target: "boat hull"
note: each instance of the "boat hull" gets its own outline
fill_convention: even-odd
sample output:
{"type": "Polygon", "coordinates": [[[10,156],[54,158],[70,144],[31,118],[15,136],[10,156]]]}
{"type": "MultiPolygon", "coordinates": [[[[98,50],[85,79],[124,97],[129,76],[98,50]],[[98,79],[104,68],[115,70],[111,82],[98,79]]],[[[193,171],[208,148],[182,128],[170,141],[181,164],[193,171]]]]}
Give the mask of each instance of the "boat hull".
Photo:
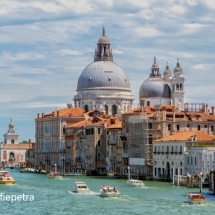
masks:
{"type": "Polygon", "coordinates": [[[109,193],[101,192],[101,196],[104,197],[120,197],[120,193],[111,193],[113,192],[109,193]]]}
{"type": "Polygon", "coordinates": [[[89,189],[82,190],[78,189],[76,189],[72,192],[79,193],[89,193],[89,189]]]}
{"type": "Polygon", "coordinates": [[[63,177],[61,176],[54,176],[48,175],[46,176],[50,179],[61,179],[63,177]]]}
{"type": "Polygon", "coordinates": [[[15,181],[0,181],[0,184],[11,185],[11,184],[15,184],[15,181]]]}
{"type": "Polygon", "coordinates": [[[143,182],[138,180],[131,180],[133,181],[129,180],[126,182],[128,186],[135,187],[139,187],[144,186],[143,182]]]}
{"type": "Polygon", "coordinates": [[[189,204],[206,204],[206,200],[191,200],[190,199],[189,204]]]}

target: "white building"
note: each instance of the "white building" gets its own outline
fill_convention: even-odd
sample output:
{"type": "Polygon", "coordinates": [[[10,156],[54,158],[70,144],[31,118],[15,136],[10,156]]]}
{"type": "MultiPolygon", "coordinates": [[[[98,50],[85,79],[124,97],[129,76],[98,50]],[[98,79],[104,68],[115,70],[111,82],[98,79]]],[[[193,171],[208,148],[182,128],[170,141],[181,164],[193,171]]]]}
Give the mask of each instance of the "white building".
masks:
{"type": "MultiPolygon", "coordinates": [[[[173,173],[176,175],[186,175],[188,171],[187,166],[188,156],[190,160],[192,156],[187,155],[190,149],[195,146],[201,146],[207,144],[214,144],[214,137],[205,133],[201,131],[186,131],[184,132],[180,132],[176,134],[172,135],[153,141],[153,179],[172,179],[173,173]]],[[[200,157],[196,156],[196,160],[192,157],[194,163],[198,163],[202,165],[202,161],[200,157]]],[[[211,165],[208,166],[211,167],[211,165]]],[[[193,168],[193,163],[192,166],[193,168]]]]}
{"type": "Polygon", "coordinates": [[[14,125],[11,120],[9,127],[8,133],[4,134],[4,144],[0,144],[0,161],[3,161],[7,163],[24,163],[26,158],[25,157],[27,148],[28,149],[32,147],[28,144],[19,144],[19,134],[16,133],[14,129],[14,125]]]}
{"type": "Polygon", "coordinates": [[[112,49],[110,47],[110,43],[108,38],[106,36],[103,28],[103,33],[98,41],[97,46],[94,57],[94,62],[90,64],[84,69],[79,78],[77,88],[77,95],[74,95],[75,107],[79,107],[83,109],[87,112],[94,109],[104,112],[111,115],[120,115],[124,112],[128,110],[132,109],[133,102],[134,98],[131,94],[129,79],[123,70],[116,64],[113,61],[112,49]]]}
{"type": "Polygon", "coordinates": [[[162,78],[159,66],[156,61],[156,58],[154,58],[154,64],[152,65],[150,77],[146,80],[143,83],[140,88],[139,95],[140,105],[143,106],[165,105],[174,105],[178,106],[179,110],[184,110],[184,81],[182,67],[181,69],[180,65],[178,61],[177,64],[174,70],[174,74],[172,77],[172,73],[169,69],[169,66],[167,65],[162,78]]]}

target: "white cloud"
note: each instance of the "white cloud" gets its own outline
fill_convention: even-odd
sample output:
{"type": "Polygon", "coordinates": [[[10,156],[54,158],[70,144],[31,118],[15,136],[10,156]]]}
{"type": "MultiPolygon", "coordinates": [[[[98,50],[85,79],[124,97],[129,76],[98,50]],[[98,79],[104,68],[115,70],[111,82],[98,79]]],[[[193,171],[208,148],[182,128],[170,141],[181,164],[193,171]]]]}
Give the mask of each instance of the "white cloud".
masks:
{"type": "Polygon", "coordinates": [[[183,7],[179,5],[172,5],[174,6],[170,7],[170,11],[173,13],[180,14],[184,14],[185,10],[184,7],[183,7]]]}
{"type": "Polygon", "coordinates": [[[61,56],[72,55],[81,55],[83,54],[79,51],[67,49],[62,49],[61,48],[60,53],[61,56]]]}

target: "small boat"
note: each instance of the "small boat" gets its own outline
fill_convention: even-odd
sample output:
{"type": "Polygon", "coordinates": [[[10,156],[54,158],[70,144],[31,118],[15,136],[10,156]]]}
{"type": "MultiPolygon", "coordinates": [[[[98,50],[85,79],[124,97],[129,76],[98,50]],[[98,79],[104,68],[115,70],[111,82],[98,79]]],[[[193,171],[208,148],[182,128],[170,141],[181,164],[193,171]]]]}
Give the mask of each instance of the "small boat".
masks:
{"type": "Polygon", "coordinates": [[[82,193],[90,192],[89,191],[89,189],[87,185],[83,182],[75,182],[75,184],[74,188],[75,188],[73,192],[82,193]]]}
{"type": "Polygon", "coordinates": [[[15,181],[13,177],[8,174],[8,171],[4,170],[0,170],[0,184],[15,184],[15,181]]]}
{"type": "Polygon", "coordinates": [[[144,186],[144,183],[142,181],[133,179],[131,179],[126,182],[127,184],[128,185],[134,187],[139,187],[144,186]]]}
{"type": "Polygon", "coordinates": [[[51,172],[47,174],[47,177],[50,179],[61,179],[62,177],[62,175],[60,173],[56,172],[51,172]]]}
{"type": "Polygon", "coordinates": [[[31,173],[36,173],[36,170],[34,169],[30,169],[32,168],[28,169],[28,172],[31,173]]]}
{"type": "Polygon", "coordinates": [[[112,187],[106,186],[102,186],[100,192],[101,192],[101,196],[104,197],[120,197],[120,193],[119,192],[115,187],[116,186],[112,187]]]}
{"type": "Polygon", "coordinates": [[[47,174],[47,171],[45,170],[41,170],[41,174],[47,174]]]}
{"type": "Polygon", "coordinates": [[[191,192],[187,194],[188,202],[191,204],[206,204],[206,200],[204,196],[200,193],[196,192],[191,192]]]}
{"type": "Polygon", "coordinates": [[[28,171],[24,168],[22,168],[21,170],[20,168],[20,173],[26,173],[28,171]]]}

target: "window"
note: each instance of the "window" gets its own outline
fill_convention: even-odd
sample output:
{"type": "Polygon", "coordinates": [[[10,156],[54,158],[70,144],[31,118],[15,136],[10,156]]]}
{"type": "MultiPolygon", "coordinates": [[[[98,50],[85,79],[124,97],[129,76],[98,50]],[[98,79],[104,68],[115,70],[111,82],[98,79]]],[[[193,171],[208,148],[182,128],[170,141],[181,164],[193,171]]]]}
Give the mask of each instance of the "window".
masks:
{"type": "Polygon", "coordinates": [[[162,152],[164,152],[164,146],[162,146],[162,152]]]}
{"type": "Polygon", "coordinates": [[[108,107],[109,106],[105,105],[105,113],[108,114],[108,107]]]}
{"type": "Polygon", "coordinates": [[[193,165],[193,158],[191,156],[191,165],[193,165]]]}
{"type": "Polygon", "coordinates": [[[196,160],[196,156],[195,158],[195,166],[197,162],[196,160]]]}
{"type": "Polygon", "coordinates": [[[215,131],[214,130],[214,126],[211,126],[211,132],[215,131]]]}
{"type": "Polygon", "coordinates": [[[180,129],[180,125],[177,125],[177,131],[181,130],[180,129]]]}
{"type": "Polygon", "coordinates": [[[150,106],[150,101],[147,101],[147,106],[150,106]]]}
{"type": "Polygon", "coordinates": [[[12,139],[11,142],[11,144],[14,144],[14,139],[12,139]]]}
{"type": "Polygon", "coordinates": [[[100,140],[98,140],[98,146],[100,146],[100,140]]]}
{"type": "Polygon", "coordinates": [[[97,161],[102,161],[101,157],[101,153],[99,151],[98,154],[97,161]]]}
{"type": "Polygon", "coordinates": [[[158,146],[158,152],[160,152],[160,146],[158,146]]]}
{"type": "Polygon", "coordinates": [[[191,125],[187,124],[187,128],[191,127],[189,126],[191,125]]]}
{"type": "Polygon", "coordinates": [[[171,124],[168,124],[168,131],[171,131],[171,124]]]}
{"type": "Polygon", "coordinates": [[[207,125],[204,125],[204,128],[207,128],[207,125]]]}
{"type": "Polygon", "coordinates": [[[180,175],[182,175],[182,169],[180,169],[180,175]]]}
{"type": "Polygon", "coordinates": [[[169,153],[169,147],[167,145],[167,153],[169,153]]]}
{"type": "Polygon", "coordinates": [[[156,153],[156,145],[154,148],[154,152],[156,153]]]}
{"type": "Polygon", "coordinates": [[[152,123],[149,123],[148,125],[148,129],[152,129],[152,123]]]}
{"type": "Polygon", "coordinates": [[[98,128],[98,134],[101,134],[101,128],[98,128]]]}
{"type": "Polygon", "coordinates": [[[187,165],[189,165],[189,157],[187,157],[187,165]]]}
{"type": "Polygon", "coordinates": [[[154,162],[155,166],[157,164],[155,160],[154,162]]]}
{"type": "Polygon", "coordinates": [[[182,155],[182,146],[180,146],[180,152],[182,155]]]}
{"type": "Polygon", "coordinates": [[[89,107],[90,106],[86,105],[84,107],[85,112],[88,112],[89,111],[89,107]]]}
{"type": "Polygon", "coordinates": [[[155,173],[154,173],[156,177],[157,173],[157,169],[155,167],[155,173]]]}
{"type": "Polygon", "coordinates": [[[164,165],[164,161],[162,161],[162,165],[164,165]]]}
{"type": "Polygon", "coordinates": [[[198,127],[199,132],[201,128],[199,124],[198,127]]]}
{"type": "Polygon", "coordinates": [[[107,135],[109,135],[109,131],[107,129],[107,135]]]}
{"type": "Polygon", "coordinates": [[[116,105],[112,105],[112,114],[114,117],[117,113],[117,106],[116,105]]]}
{"type": "Polygon", "coordinates": [[[176,154],[178,152],[177,145],[176,147],[176,154]]]}
{"type": "Polygon", "coordinates": [[[172,145],[172,154],[174,151],[174,147],[172,145]]]}
{"type": "Polygon", "coordinates": [[[95,129],[91,128],[91,134],[94,134],[94,130],[95,129]]]}
{"type": "Polygon", "coordinates": [[[182,162],[180,162],[180,166],[182,166],[182,162]]]}
{"type": "Polygon", "coordinates": [[[148,144],[150,144],[151,146],[153,138],[152,135],[149,135],[148,140],[148,144]]]}
{"type": "Polygon", "coordinates": [[[174,166],[174,162],[172,160],[172,166],[174,166]]]}

